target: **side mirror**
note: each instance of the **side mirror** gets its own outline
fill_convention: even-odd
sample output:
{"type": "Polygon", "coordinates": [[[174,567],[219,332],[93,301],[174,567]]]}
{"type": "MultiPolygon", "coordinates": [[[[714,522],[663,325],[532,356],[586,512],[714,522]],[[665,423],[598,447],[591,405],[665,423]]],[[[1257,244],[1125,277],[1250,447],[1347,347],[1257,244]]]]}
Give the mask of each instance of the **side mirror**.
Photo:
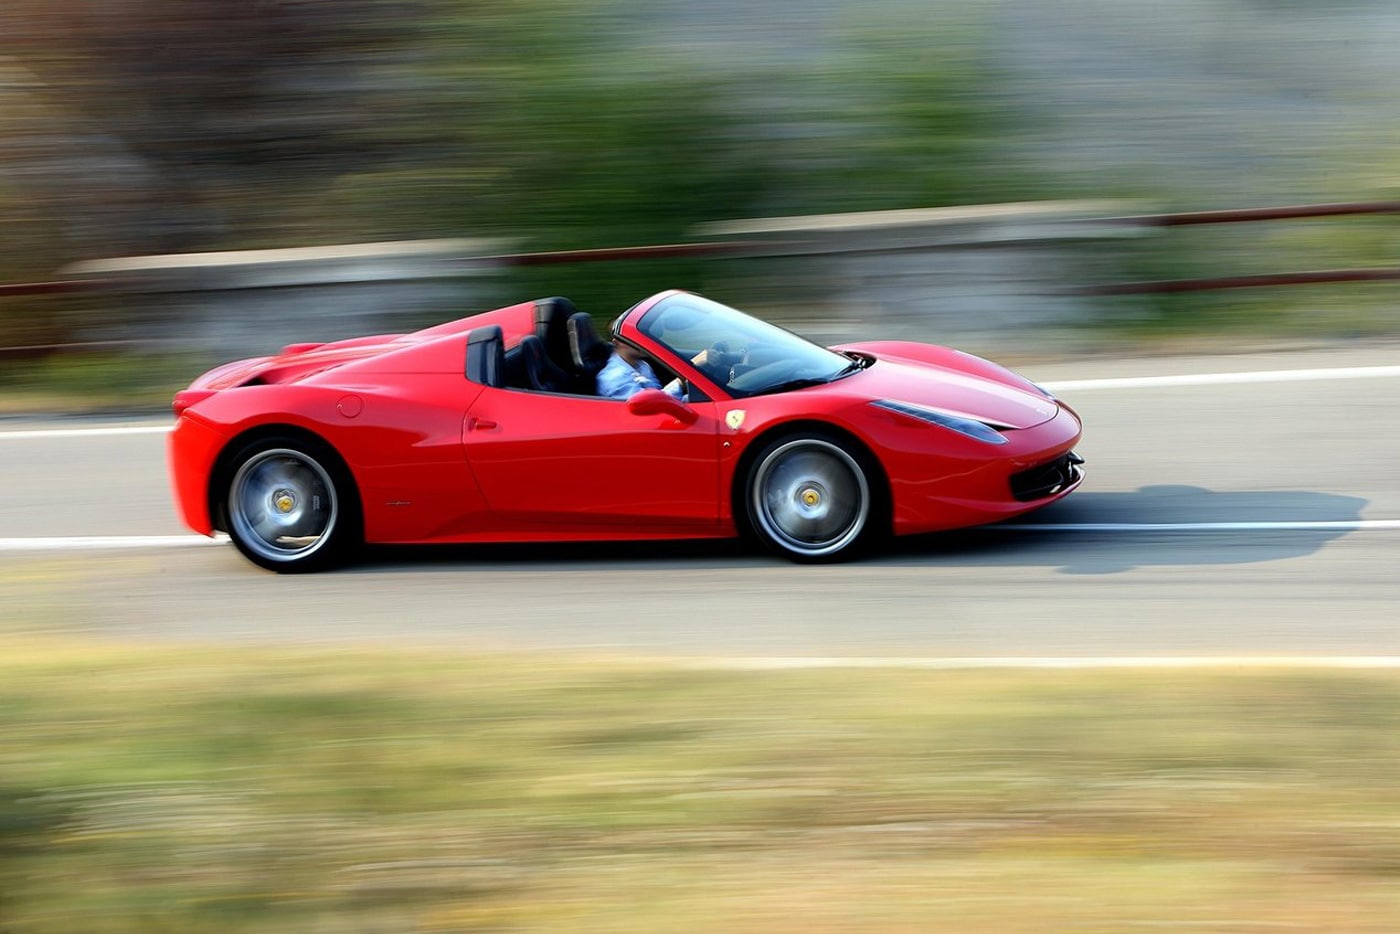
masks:
{"type": "Polygon", "coordinates": [[[626,403],[629,411],[635,415],[643,416],[660,414],[672,416],[684,424],[692,424],[698,419],[698,413],[687,404],[658,389],[644,389],[631,396],[626,403]]]}

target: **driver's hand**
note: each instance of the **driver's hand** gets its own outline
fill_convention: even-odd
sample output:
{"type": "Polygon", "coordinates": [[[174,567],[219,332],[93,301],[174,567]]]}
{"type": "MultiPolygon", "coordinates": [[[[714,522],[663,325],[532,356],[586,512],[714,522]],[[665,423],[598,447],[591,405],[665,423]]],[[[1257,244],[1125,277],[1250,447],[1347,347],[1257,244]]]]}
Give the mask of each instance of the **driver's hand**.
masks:
{"type": "Polygon", "coordinates": [[[709,348],[703,350],[693,357],[691,359],[692,364],[699,366],[708,362],[709,358],[709,348]]]}

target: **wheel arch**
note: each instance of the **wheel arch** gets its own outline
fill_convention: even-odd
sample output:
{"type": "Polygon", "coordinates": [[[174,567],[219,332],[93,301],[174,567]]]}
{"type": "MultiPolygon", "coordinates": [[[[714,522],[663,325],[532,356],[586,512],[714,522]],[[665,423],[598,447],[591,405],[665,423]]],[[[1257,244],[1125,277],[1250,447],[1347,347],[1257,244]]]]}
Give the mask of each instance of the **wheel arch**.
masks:
{"type": "Polygon", "coordinates": [[[777,439],[815,434],[829,436],[844,443],[865,469],[872,494],[871,516],[879,521],[873,530],[882,537],[887,537],[892,531],[893,511],[890,481],[882,464],[867,442],[848,429],[834,423],[817,419],[793,419],[769,425],[749,441],[738,460],[730,485],[730,507],[734,522],[741,535],[752,535],[744,503],[749,473],[760,453],[777,439]]]}
{"type": "Polygon", "coordinates": [[[354,498],[353,507],[349,514],[356,524],[355,534],[363,539],[363,515],[360,493],[354,473],[338,450],[323,436],[307,428],[293,424],[277,422],[261,424],[247,429],[229,439],[220,451],[209,474],[209,481],[206,494],[211,524],[216,531],[228,532],[227,504],[225,495],[236,467],[236,456],[255,442],[277,438],[297,440],[312,446],[319,452],[331,458],[349,482],[347,493],[354,498]]]}

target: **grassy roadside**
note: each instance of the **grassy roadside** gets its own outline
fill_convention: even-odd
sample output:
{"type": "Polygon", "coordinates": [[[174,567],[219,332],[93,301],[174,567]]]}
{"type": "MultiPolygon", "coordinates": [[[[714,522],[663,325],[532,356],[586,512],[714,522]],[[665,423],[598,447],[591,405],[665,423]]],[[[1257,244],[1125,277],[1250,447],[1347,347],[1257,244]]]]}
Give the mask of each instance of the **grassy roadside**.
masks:
{"type": "Polygon", "coordinates": [[[79,415],[134,412],[167,413],[174,394],[215,362],[213,357],[193,355],[123,355],[111,353],[51,357],[46,359],[11,361],[0,365],[0,417],[22,415],[79,415]]]}
{"type": "Polygon", "coordinates": [[[1141,929],[1375,931],[1400,929],[1400,676],[1374,673],[719,671],[640,662],[395,651],[166,648],[7,637],[0,658],[0,931],[21,932],[868,930],[1117,931],[1141,929]]]}

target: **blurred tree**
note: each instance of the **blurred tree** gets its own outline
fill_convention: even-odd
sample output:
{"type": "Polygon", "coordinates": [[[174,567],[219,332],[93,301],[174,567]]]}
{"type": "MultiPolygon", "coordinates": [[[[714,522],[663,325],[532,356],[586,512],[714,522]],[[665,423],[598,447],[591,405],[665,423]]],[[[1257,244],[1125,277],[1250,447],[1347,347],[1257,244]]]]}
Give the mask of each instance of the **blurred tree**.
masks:
{"type": "MultiPolygon", "coordinates": [[[[699,222],[764,214],[922,206],[992,198],[1010,189],[993,156],[1006,123],[998,122],[974,35],[938,30],[928,13],[895,28],[861,24],[849,40],[772,59],[714,52],[716,47],[657,47],[629,0],[262,0],[252,3],[200,0],[8,0],[0,10],[0,36],[34,80],[24,94],[31,108],[25,153],[0,151],[0,165],[25,180],[16,196],[59,220],[62,246],[32,264],[132,252],[166,252],[447,235],[506,234],[527,250],[616,246],[681,240],[699,222]]],[[[642,283],[633,268],[590,272],[615,304],[642,283]]],[[[653,271],[688,281],[696,264],[652,266],[653,271]]],[[[522,274],[541,287],[554,274],[522,274]]]]}
{"type": "Polygon", "coordinates": [[[42,83],[33,95],[44,103],[49,147],[65,159],[50,172],[72,196],[60,207],[71,216],[107,214],[113,223],[99,224],[109,248],[129,245],[157,249],[194,249],[274,236],[307,188],[380,153],[389,140],[360,132],[393,109],[393,99],[376,80],[379,71],[405,59],[419,6],[409,0],[352,0],[343,4],[293,0],[237,4],[213,0],[182,0],[177,9],[160,0],[11,0],[0,13],[0,31],[42,83]]]}
{"type": "Polygon", "coordinates": [[[891,22],[869,14],[853,14],[838,43],[822,57],[784,65],[760,84],[771,88],[766,111],[760,114],[769,149],[781,172],[780,183],[767,193],[778,213],[865,211],[986,202],[1028,197],[1045,178],[1015,160],[1013,140],[1028,129],[1024,115],[1015,115],[999,93],[998,73],[989,56],[990,47],[974,24],[925,11],[912,22],[891,22]]]}

